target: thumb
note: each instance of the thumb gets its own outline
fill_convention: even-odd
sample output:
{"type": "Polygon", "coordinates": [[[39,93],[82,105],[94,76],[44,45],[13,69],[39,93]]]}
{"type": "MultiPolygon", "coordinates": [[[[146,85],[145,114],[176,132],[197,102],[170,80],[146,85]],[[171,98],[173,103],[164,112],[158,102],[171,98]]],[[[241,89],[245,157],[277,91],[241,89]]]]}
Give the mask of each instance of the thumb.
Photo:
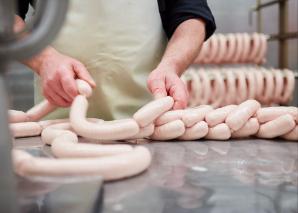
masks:
{"type": "Polygon", "coordinates": [[[78,78],[85,81],[89,83],[92,88],[96,87],[96,83],[95,82],[84,65],[80,63],[75,63],[74,65],[73,63],[73,68],[78,78]]]}
{"type": "Polygon", "coordinates": [[[162,79],[158,79],[150,80],[149,78],[147,85],[148,83],[148,87],[150,91],[153,95],[155,99],[156,99],[167,96],[167,92],[166,90],[165,83],[162,79]]]}

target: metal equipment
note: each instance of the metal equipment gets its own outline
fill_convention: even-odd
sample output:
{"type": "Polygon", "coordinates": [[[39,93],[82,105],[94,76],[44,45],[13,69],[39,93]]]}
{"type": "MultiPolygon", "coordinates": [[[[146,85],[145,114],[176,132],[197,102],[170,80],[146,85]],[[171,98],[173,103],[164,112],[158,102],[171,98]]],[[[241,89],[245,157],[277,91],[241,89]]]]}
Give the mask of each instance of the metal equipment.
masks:
{"type": "Polygon", "coordinates": [[[15,10],[15,1],[11,0],[0,0],[0,169],[1,173],[0,178],[0,212],[17,212],[18,210],[15,187],[15,179],[12,171],[10,150],[12,145],[8,127],[7,111],[8,107],[5,89],[4,73],[10,61],[18,59],[19,60],[29,58],[41,50],[52,41],[62,25],[66,12],[68,4],[68,0],[47,0],[39,1],[39,6],[35,16],[35,20],[31,28],[24,32],[26,36],[22,34],[14,34],[13,29],[15,10]]]}

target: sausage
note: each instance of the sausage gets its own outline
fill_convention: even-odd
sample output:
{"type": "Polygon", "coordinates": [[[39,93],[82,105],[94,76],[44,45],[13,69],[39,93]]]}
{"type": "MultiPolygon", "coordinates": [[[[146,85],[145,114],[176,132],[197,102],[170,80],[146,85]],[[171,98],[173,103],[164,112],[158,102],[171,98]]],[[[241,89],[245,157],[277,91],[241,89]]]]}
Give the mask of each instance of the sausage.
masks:
{"type": "Polygon", "coordinates": [[[272,73],[267,70],[263,69],[263,73],[265,77],[265,82],[264,91],[265,89],[263,97],[261,97],[261,101],[265,104],[270,104],[272,100],[274,93],[274,81],[272,73]]]}
{"type": "Polygon", "coordinates": [[[214,84],[214,91],[213,89],[214,94],[209,98],[211,98],[211,102],[212,106],[216,108],[220,106],[223,102],[225,97],[224,94],[226,93],[226,89],[225,86],[224,81],[221,75],[218,71],[214,71],[212,72],[214,75],[214,81],[213,86],[214,84]]]}
{"type": "Polygon", "coordinates": [[[238,105],[238,106],[235,110],[228,115],[225,121],[228,126],[234,131],[236,131],[238,130],[245,125],[245,124],[257,111],[260,107],[260,103],[254,100],[248,100],[238,105]]]}
{"type": "Polygon", "coordinates": [[[265,57],[267,50],[267,39],[265,35],[263,34],[259,34],[260,40],[260,41],[259,51],[254,61],[257,64],[261,64],[265,62],[265,57]]]}
{"type": "Polygon", "coordinates": [[[187,128],[191,127],[197,123],[197,122],[202,121],[204,120],[205,116],[208,112],[212,111],[213,109],[211,106],[207,105],[202,105],[198,107],[185,110],[184,109],[184,113],[182,115],[182,120],[184,124],[187,128]]]}
{"type": "Polygon", "coordinates": [[[295,128],[295,122],[292,116],[288,114],[287,114],[279,117],[266,123],[261,125],[257,134],[257,137],[264,138],[274,138],[278,136],[283,135],[289,132],[293,129],[295,128]]]}
{"type": "Polygon", "coordinates": [[[235,82],[237,82],[236,86],[237,90],[237,95],[236,100],[237,104],[239,104],[246,100],[247,98],[247,90],[245,74],[243,71],[239,70],[235,72],[237,77],[237,81],[235,82]]]}
{"type": "Polygon", "coordinates": [[[37,122],[24,122],[20,123],[14,123],[10,124],[10,129],[13,137],[17,138],[22,137],[27,137],[38,136],[41,134],[42,128],[37,122]]]}
{"type": "Polygon", "coordinates": [[[211,36],[212,37],[208,40],[209,44],[208,46],[209,48],[208,54],[206,54],[204,59],[204,63],[209,64],[213,62],[216,55],[219,49],[219,44],[216,33],[215,35],[211,36]]]}
{"type": "Polygon", "coordinates": [[[218,53],[216,55],[214,59],[214,63],[217,64],[221,63],[222,62],[224,57],[225,57],[226,49],[226,38],[225,36],[221,34],[217,34],[217,38],[219,46],[218,53]]]}
{"type": "Polygon", "coordinates": [[[275,70],[277,69],[273,70],[274,87],[274,93],[273,91],[274,96],[272,101],[275,103],[281,103],[280,97],[282,97],[283,87],[284,89],[284,79],[280,70],[275,70]]]}
{"type": "Polygon", "coordinates": [[[139,174],[148,168],[151,162],[151,155],[148,149],[139,145],[131,151],[119,154],[115,156],[107,156],[98,158],[83,158],[61,159],[53,159],[37,157],[34,157],[27,153],[21,150],[13,150],[12,153],[14,168],[16,173],[22,176],[71,176],[75,175],[82,176],[102,176],[106,180],[115,180],[139,174]]]}
{"type": "Polygon", "coordinates": [[[232,34],[227,34],[227,48],[225,56],[224,61],[228,63],[229,62],[231,62],[234,55],[236,51],[236,37],[232,34]]]}
{"type": "Polygon", "coordinates": [[[78,139],[77,135],[71,132],[67,131],[64,133],[57,137],[52,141],[51,148],[52,151],[55,156],[61,158],[86,158],[99,157],[113,155],[117,155],[123,153],[132,151],[134,149],[129,145],[122,144],[112,145],[102,145],[96,144],[78,143],[78,139]]]}
{"type": "Polygon", "coordinates": [[[29,119],[29,121],[37,121],[39,120],[51,112],[55,110],[56,110],[57,107],[46,100],[43,101],[36,105],[32,108],[26,112],[27,115],[29,119]]]}
{"type": "Polygon", "coordinates": [[[232,59],[232,63],[239,63],[242,53],[243,44],[243,40],[241,35],[240,33],[236,33],[234,36],[236,37],[236,46],[234,54],[232,59]]]}
{"type": "Polygon", "coordinates": [[[183,115],[183,113],[184,115],[186,110],[170,110],[172,111],[168,111],[163,114],[155,120],[155,124],[156,126],[160,126],[167,123],[172,122],[170,121],[181,120],[183,115]]]}
{"type": "Polygon", "coordinates": [[[29,119],[26,113],[22,111],[12,110],[8,110],[8,114],[9,122],[12,123],[27,122],[29,119]]]}
{"type": "Polygon", "coordinates": [[[256,99],[262,103],[264,102],[262,102],[262,98],[264,91],[264,77],[262,71],[258,70],[255,69],[254,72],[256,79],[256,88],[257,86],[256,95],[256,99]]]}
{"type": "Polygon", "coordinates": [[[259,51],[259,49],[261,41],[258,33],[253,33],[251,36],[251,45],[250,50],[251,50],[248,58],[250,62],[253,62],[255,58],[256,58],[259,51]]]}
{"type": "MultiPolygon", "coordinates": [[[[70,120],[71,126],[75,131],[79,135],[87,138],[103,140],[123,140],[127,138],[131,137],[135,135],[139,132],[139,127],[134,119],[126,119],[114,121],[106,121],[102,123],[96,124],[91,122],[86,119],[86,115],[88,106],[88,102],[85,96],[79,95],[74,99],[70,112],[70,120]]],[[[147,113],[146,109],[143,113],[147,113]]],[[[143,116],[142,112],[140,116],[143,116]]],[[[152,110],[150,107],[149,110],[152,110]]],[[[145,117],[140,117],[143,118],[145,117]]]]}
{"type": "Polygon", "coordinates": [[[265,107],[267,108],[262,108],[257,111],[257,117],[259,122],[261,123],[265,123],[269,121],[273,120],[281,116],[281,115],[290,114],[298,124],[298,108],[296,107],[265,107]]]}
{"type": "Polygon", "coordinates": [[[180,120],[175,120],[160,126],[156,127],[154,132],[151,136],[150,138],[154,140],[161,140],[159,141],[167,140],[171,140],[179,137],[184,134],[185,130],[185,128],[184,123],[180,120]]]}
{"type": "Polygon", "coordinates": [[[208,45],[210,43],[206,42],[204,43],[203,43],[202,47],[198,55],[194,61],[195,64],[199,64],[203,63],[204,58],[205,58],[209,48],[208,45]]]}
{"type": "Polygon", "coordinates": [[[189,73],[192,79],[191,84],[191,88],[192,90],[190,94],[190,105],[191,107],[199,105],[201,100],[201,96],[202,90],[200,76],[193,70],[192,69],[189,73]]]}
{"type": "Polygon", "coordinates": [[[296,125],[294,129],[287,133],[281,136],[281,138],[285,139],[286,140],[296,141],[297,143],[298,139],[298,125],[296,125]]]}
{"type": "Polygon", "coordinates": [[[210,128],[209,129],[208,133],[205,138],[207,139],[216,140],[228,140],[231,136],[231,132],[227,124],[223,123],[222,123],[210,128]]]}
{"type": "Polygon", "coordinates": [[[199,75],[201,80],[202,80],[202,85],[203,91],[201,99],[201,104],[208,104],[209,102],[210,97],[211,93],[211,84],[210,79],[207,74],[205,70],[200,69],[198,72],[199,75]]]}
{"type": "Polygon", "coordinates": [[[255,118],[250,118],[245,124],[243,127],[236,131],[232,133],[232,138],[240,138],[247,137],[253,135],[255,135],[258,131],[260,126],[258,120],[255,118]]]}
{"type": "Polygon", "coordinates": [[[243,43],[242,52],[240,59],[241,60],[239,61],[243,63],[248,61],[247,58],[248,60],[250,49],[250,38],[248,34],[247,33],[243,33],[241,34],[243,43]]]}
{"type": "Polygon", "coordinates": [[[43,129],[44,129],[50,126],[61,123],[65,123],[69,122],[69,119],[56,119],[52,120],[47,120],[39,121],[38,123],[42,128],[43,129]]]}
{"type": "Polygon", "coordinates": [[[281,99],[281,103],[283,104],[287,104],[291,99],[291,97],[295,88],[295,77],[293,72],[289,70],[285,69],[284,72],[286,77],[285,78],[285,84],[283,85],[286,85],[282,94],[281,99]]]}
{"type": "Polygon", "coordinates": [[[71,127],[70,123],[66,122],[67,123],[61,123],[52,125],[43,129],[42,133],[41,134],[41,139],[44,144],[51,145],[53,140],[59,136],[68,132],[73,132],[73,130],[71,127]]]}
{"type": "Polygon", "coordinates": [[[206,122],[204,121],[200,121],[191,127],[186,129],[183,135],[178,138],[180,140],[197,140],[206,136],[208,132],[208,126],[206,122]]]}
{"type": "Polygon", "coordinates": [[[247,81],[248,97],[248,99],[255,99],[256,97],[256,90],[257,90],[256,86],[257,84],[255,78],[254,72],[250,70],[249,70],[245,72],[247,81]]]}
{"type": "Polygon", "coordinates": [[[83,95],[87,97],[90,97],[92,94],[92,89],[90,85],[85,81],[80,79],[76,79],[76,82],[79,94],[83,95]]]}
{"type": "Polygon", "coordinates": [[[236,81],[235,74],[230,70],[228,70],[224,73],[226,73],[226,88],[227,86],[226,102],[224,103],[229,104],[235,104],[236,102],[237,93],[236,88],[236,81]]]}
{"type": "Polygon", "coordinates": [[[126,140],[141,139],[146,138],[152,135],[154,132],[155,127],[154,124],[149,124],[148,126],[141,128],[139,132],[135,135],[132,137],[126,139],[126,140]]]}
{"type": "Polygon", "coordinates": [[[208,126],[212,127],[224,122],[227,116],[238,107],[235,105],[227,105],[227,106],[216,109],[207,113],[205,117],[205,119],[208,124],[208,126]]]}
{"type": "Polygon", "coordinates": [[[147,104],[137,111],[133,116],[133,117],[137,123],[138,123],[141,128],[147,126],[164,113],[172,108],[174,104],[174,101],[172,97],[168,96],[166,97],[160,98],[153,101],[147,104]]]}

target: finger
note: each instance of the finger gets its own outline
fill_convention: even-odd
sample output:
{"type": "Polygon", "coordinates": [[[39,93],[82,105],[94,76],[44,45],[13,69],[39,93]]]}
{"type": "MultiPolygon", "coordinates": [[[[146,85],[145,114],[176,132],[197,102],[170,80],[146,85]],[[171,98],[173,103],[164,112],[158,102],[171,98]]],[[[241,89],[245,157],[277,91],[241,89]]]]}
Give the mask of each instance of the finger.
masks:
{"type": "Polygon", "coordinates": [[[149,80],[148,83],[148,87],[150,91],[156,99],[167,96],[167,92],[165,87],[165,83],[164,80],[160,79],[157,79],[153,80],[149,80]]]}
{"type": "Polygon", "coordinates": [[[49,89],[47,89],[47,91],[45,93],[49,99],[50,100],[53,102],[50,102],[57,106],[66,107],[70,106],[70,102],[69,102],[64,99],[58,94],[53,90],[49,89]]]}
{"type": "Polygon", "coordinates": [[[95,82],[86,68],[83,64],[77,62],[73,64],[73,68],[76,74],[79,79],[84,80],[89,83],[91,87],[96,87],[96,83],[95,82]]]}
{"type": "Polygon", "coordinates": [[[174,103],[173,110],[182,109],[186,108],[187,104],[187,102],[188,94],[185,86],[183,82],[180,79],[170,83],[169,88],[169,90],[168,90],[171,97],[173,97],[174,101],[175,101],[174,103]]]}
{"type": "Polygon", "coordinates": [[[67,74],[61,78],[61,84],[63,88],[63,89],[68,96],[71,97],[71,101],[72,100],[78,95],[78,91],[77,86],[75,80],[73,76],[69,74],[67,74]]]}
{"type": "MultiPolygon", "coordinates": [[[[62,86],[61,79],[62,78],[57,78],[57,80],[53,80],[49,82],[49,85],[52,90],[61,97],[68,102],[71,102],[72,100],[73,99],[69,96],[68,95],[64,90],[62,86]]],[[[65,73],[67,73],[66,71],[65,73]]]]}

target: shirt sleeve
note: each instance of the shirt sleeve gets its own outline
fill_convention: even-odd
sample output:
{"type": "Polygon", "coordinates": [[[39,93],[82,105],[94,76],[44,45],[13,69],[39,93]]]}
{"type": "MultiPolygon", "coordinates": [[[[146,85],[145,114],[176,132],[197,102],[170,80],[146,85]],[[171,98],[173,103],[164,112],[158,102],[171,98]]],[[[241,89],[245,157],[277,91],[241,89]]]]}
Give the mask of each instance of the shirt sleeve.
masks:
{"type": "Polygon", "coordinates": [[[206,0],[158,0],[160,13],[164,30],[165,30],[167,37],[170,38],[178,26],[183,22],[189,19],[198,18],[204,20],[205,24],[205,29],[206,33],[205,40],[207,40],[214,32],[216,28],[215,20],[206,0]]]}
{"type": "Polygon", "coordinates": [[[33,0],[18,0],[17,3],[17,15],[18,15],[23,19],[25,19],[26,15],[28,11],[30,3],[32,5],[34,5],[35,1],[33,0]]]}

